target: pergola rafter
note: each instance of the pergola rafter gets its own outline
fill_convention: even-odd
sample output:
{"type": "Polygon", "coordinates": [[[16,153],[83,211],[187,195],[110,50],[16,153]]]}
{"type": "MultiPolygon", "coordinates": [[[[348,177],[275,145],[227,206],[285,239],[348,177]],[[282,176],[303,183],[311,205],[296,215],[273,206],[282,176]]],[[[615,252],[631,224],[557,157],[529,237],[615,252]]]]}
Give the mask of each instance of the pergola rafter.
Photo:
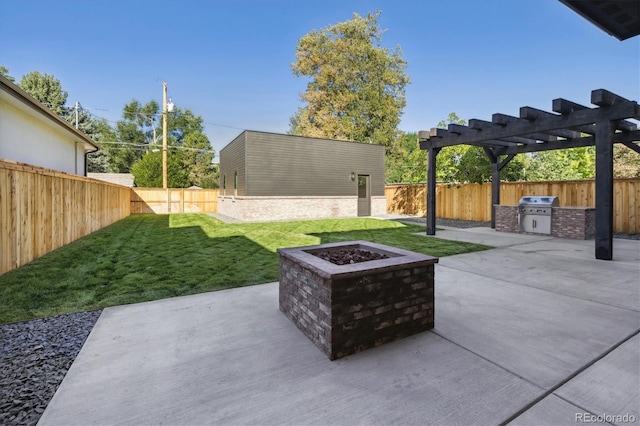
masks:
{"type": "MultiPolygon", "coordinates": [[[[598,89],[591,92],[591,103],[597,106],[592,108],[563,99],[553,99],[552,113],[525,106],[521,108],[519,118],[503,114],[494,114],[491,121],[472,119],[467,126],[450,124],[447,129],[433,129],[419,132],[420,148],[428,151],[427,172],[427,235],[435,235],[435,196],[436,176],[435,169],[437,155],[443,147],[464,144],[482,147],[490,161],[492,169],[492,205],[500,204],[500,172],[516,154],[590,146],[596,146],[596,258],[612,260],[613,216],[613,143],[620,143],[639,153],[640,132],[636,124],[627,119],[640,120],[640,108],[637,102],[628,100],[604,89],[598,89]]],[[[492,206],[491,226],[495,229],[495,210],[492,206]]]]}

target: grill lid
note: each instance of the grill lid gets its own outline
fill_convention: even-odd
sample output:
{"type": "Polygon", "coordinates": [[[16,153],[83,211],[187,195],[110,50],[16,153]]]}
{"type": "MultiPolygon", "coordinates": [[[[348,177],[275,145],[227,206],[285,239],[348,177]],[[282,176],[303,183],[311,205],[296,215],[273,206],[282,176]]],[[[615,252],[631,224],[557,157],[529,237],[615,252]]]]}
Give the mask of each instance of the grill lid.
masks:
{"type": "Polygon", "coordinates": [[[557,196],[523,196],[519,202],[519,206],[528,206],[551,207],[559,207],[559,201],[557,196]]]}

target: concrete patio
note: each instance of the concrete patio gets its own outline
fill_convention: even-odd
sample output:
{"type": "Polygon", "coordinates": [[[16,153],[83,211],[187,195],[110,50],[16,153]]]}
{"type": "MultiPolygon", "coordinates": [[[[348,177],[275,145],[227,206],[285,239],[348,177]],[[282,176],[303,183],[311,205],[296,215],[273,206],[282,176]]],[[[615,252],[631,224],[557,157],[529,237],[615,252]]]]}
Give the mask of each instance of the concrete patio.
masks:
{"type": "Polygon", "coordinates": [[[133,424],[204,425],[276,425],[435,424],[439,425],[498,424],[565,425],[602,420],[622,424],[622,416],[640,421],[640,241],[615,239],[613,261],[594,260],[594,242],[500,233],[487,228],[447,229],[436,232],[439,238],[484,243],[496,249],[442,258],[436,268],[435,328],[434,330],[331,362],[278,310],[278,284],[274,283],[105,309],[83,348],[38,424],[42,425],[133,424]]]}

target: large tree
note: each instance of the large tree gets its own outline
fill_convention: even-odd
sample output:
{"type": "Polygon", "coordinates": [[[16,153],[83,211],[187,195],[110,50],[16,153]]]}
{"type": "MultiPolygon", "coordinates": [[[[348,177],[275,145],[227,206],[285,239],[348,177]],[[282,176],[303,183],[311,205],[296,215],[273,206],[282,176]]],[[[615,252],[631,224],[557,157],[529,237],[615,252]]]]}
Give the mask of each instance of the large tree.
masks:
{"type": "MultiPolygon", "coordinates": [[[[438,180],[449,183],[458,182],[465,183],[469,182],[476,183],[490,182],[492,176],[491,171],[491,163],[481,147],[469,145],[457,145],[453,146],[445,147],[439,153],[437,161],[438,162],[436,174],[438,180]]],[[[501,172],[501,181],[512,181],[523,180],[525,177],[525,170],[528,160],[526,156],[522,155],[516,155],[504,168],[501,172]]],[[[437,127],[443,128],[447,128],[449,124],[455,124],[466,125],[466,120],[459,118],[455,112],[451,112],[446,119],[439,122],[437,127]]]]}
{"type": "Polygon", "coordinates": [[[182,161],[183,165],[188,172],[188,176],[190,185],[195,185],[204,188],[212,188],[217,187],[217,180],[216,169],[213,164],[214,152],[207,136],[201,133],[196,132],[187,134],[184,138],[182,157],[182,161]]]}
{"type": "Polygon", "coordinates": [[[387,151],[385,158],[386,181],[389,183],[414,183],[425,182],[426,178],[426,151],[420,150],[418,142],[418,136],[416,132],[410,132],[408,133],[403,133],[395,140],[387,151]]]}
{"type": "MultiPolygon", "coordinates": [[[[162,186],[162,178],[158,179],[158,153],[162,148],[162,113],[159,105],[154,101],[143,104],[136,100],[133,100],[123,108],[123,119],[116,124],[116,133],[119,144],[111,149],[109,159],[111,169],[120,172],[129,172],[134,173],[137,185],[156,187],[162,186]]],[[[167,117],[167,144],[169,148],[167,173],[169,187],[183,187],[194,185],[209,188],[215,186],[215,170],[212,164],[214,152],[209,140],[204,133],[203,119],[188,109],[175,108],[167,117]]]]}
{"type": "MultiPolygon", "coordinates": [[[[142,158],[134,163],[131,169],[136,186],[143,187],[162,187],[162,152],[157,150],[150,150],[142,156],[142,158]]],[[[173,149],[168,153],[167,160],[167,179],[169,188],[184,188],[190,186],[188,171],[183,167],[182,160],[182,153],[173,149]]]]}
{"type": "MultiPolygon", "coordinates": [[[[398,137],[387,151],[386,158],[386,175],[388,183],[415,183],[426,182],[426,150],[419,150],[418,136],[416,132],[404,133],[398,137]]],[[[452,182],[459,177],[460,160],[470,147],[465,145],[459,145],[442,148],[437,159],[437,179],[441,181],[452,182]]],[[[435,127],[445,128],[450,124],[466,125],[466,121],[457,116],[456,112],[451,112],[446,119],[439,122],[435,127]]]]}
{"type": "Polygon", "coordinates": [[[161,119],[160,108],[157,102],[153,100],[143,105],[138,101],[134,99],[123,108],[123,121],[135,126],[139,133],[137,142],[142,142],[142,137],[147,140],[144,143],[150,144],[157,143],[161,135],[157,130],[162,124],[161,119]]]}
{"type": "Polygon", "coordinates": [[[113,159],[118,157],[119,151],[115,149],[117,141],[117,137],[116,133],[106,120],[95,116],[85,109],[77,102],[69,109],[69,113],[64,117],[67,121],[94,141],[99,148],[99,151],[87,153],[87,171],[93,173],[119,172],[120,168],[112,166],[118,162],[113,159]]]}
{"type": "Polygon", "coordinates": [[[66,106],[66,102],[68,96],[67,92],[63,90],[60,81],[53,76],[48,74],[42,74],[37,71],[32,71],[22,77],[19,83],[20,87],[46,106],[56,114],[68,119],[69,110],[66,106]]]}
{"type": "Polygon", "coordinates": [[[546,151],[535,153],[531,156],[529,167],[527,169],[526,177],[528,181],[592,179],[595,175],[595,146],[584,147],[546,151]]]}
{"type": "Polygon", "coordinates": [[[614,176],[617,178],[640,178],[640,155],[631,149],[621,144],[614,144],[614,176]]]}
{"type": "Polygon", "coordinates": [[[102,172],[115,171],[108,165],[109,149],[112,145],[100,145],[101,141],[108,143],[116,140],[114,131],[105,120],[96,118],[77,103],[71,108],[66,105],[68,95],[57,78],[51,75],[33,71],[23,76],[19,82],[19,86],[54,112],[84,133],[99,145],[102,149],[87,156],[87,171],[92,172],[102,172]]]}
{"type": "Polygon", "coordinates": [[[129,173],[134,163],[142,158],[144,154],[152,148],[148,146],[157,143],[161,144],[161,137],[156,130],[161,123],[161,119],[157,102],[151,101],[144,105],[134,99],[123,107],[122,119],[116,123],[114,133],[116,145],[112,143],[102,145],[108,154],[109,171],[117,173],[129,173]]]}
{"type": "Polygon", "coordinates": [[[296,51],[296,61],[291,66],[294,75],[312,78],[301,98],[306,104],[290,119],[290,134],[385,144],[388,148],[397,136],[397,128],[406,103],[405,96],[405,86],[410,82],[406,70],[406,64],[399,46],[392,49],[382,47],[382,30],[378,24],[379,11],[365,17],[355,14],[351,20],[332,25],[319,31],[313,30],[300,39],[296,51]]]}
{"type": "Polygon", "coordinates": [[[0,75],[1,75],[6,78],[12,82],[15,82],[15,78],[10,75],[9,72],[8,68],[2,65],[0,65],[0,75]]]}

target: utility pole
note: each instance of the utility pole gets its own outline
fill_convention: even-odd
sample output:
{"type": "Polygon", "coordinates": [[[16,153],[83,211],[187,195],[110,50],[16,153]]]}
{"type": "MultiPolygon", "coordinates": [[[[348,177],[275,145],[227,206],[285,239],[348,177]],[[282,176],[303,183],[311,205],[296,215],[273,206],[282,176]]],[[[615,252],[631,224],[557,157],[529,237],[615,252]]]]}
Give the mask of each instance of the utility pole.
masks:
{"type": "Polygon", "coordinates": [[[79,106],[80,106],[78,101],[76,101],[75,104],[75,128],[78,129],[79,127],[79,106]]]}
{"type": "Polygon", "coordinates": [[[163,81],[163,137],[162,160],[163,186],[163,190],[168,188],[167,175],[167,83],[163,81]]]}

